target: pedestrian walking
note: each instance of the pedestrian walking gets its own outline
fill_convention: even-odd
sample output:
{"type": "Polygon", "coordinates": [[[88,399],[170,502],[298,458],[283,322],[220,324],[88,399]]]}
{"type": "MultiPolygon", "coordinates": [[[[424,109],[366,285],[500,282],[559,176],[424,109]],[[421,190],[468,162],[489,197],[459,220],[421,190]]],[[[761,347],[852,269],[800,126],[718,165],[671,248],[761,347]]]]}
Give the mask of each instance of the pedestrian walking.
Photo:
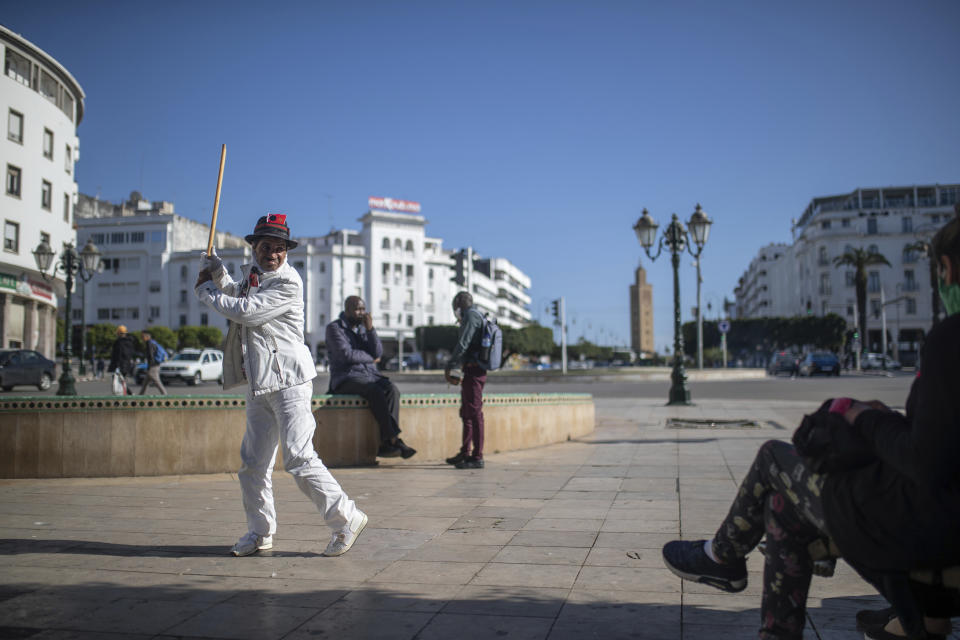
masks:
{"type": "Polygon", "coordinates": [[[160,376],[160,363],[165,359],[161,356],[162,348],[152,337],[150,332],[145,330],[141,332],[141,336],[144,342],[146,350],[146,360],[147,368],[139,395],[144,395],[149,385],[152,384],[160,391],[161,395],[167,395],[167,391],[162,383],[160,376]]]}
{"type": "MultiPolygon", "coordinates": [[[[132,339],[128,334],[126,326],[121,324],[117,328],[117,338],[114,342],[111,352],[111,358],[108,369],[112,372],[118,372],[124,380],[125,387],[125,379],[133,373],[134,365],[133,361],[135,350],[132,339]]],[[[126,395],[133,395],[132,391],[126,386],[126,395]]]]}
{"type": "Polygon", "coordinates": [[[300,490],[311,499],[332,531],[332,537],[323,554],[336,557],[349,551],[368,521],[368,516],[358,509],[320,459],[311,443],[316,424],[310,407],[316,369],[310,352],[304,343],[304,315],[303,284],[297,271],[287,263],[287,250],[298,245],[291,238],[285,214],[269,214],[258,219],[253,233],[244,238],[253,246],[254,264],[242,265],[242,278],[234,282],[218,257],[204,253],[195,290],[199,300],[228,319],[229,326],[225,344],[223,375],[225,388],[246,384],[246,428],[241,450],[242,466],[239,476],[248,530],[231,549],[233,556],[245,556],[272,548],[277,526],[271,476],[280,440],[284,469],[292,474],[300,490]]]}
{"type": "Polygon", "coordinates": [[[97,357],[96,364],[96,375],[97,379],[103,379],[106,365],[104,358],[101,355],[97,357]]]}
{"type": "Polygon", "coordinates": [[[459,453],[445,460],[459,469],[475,469],[484,467],[483,453],[484,421],[482,407],[487,371],[477,363],[481,348],[482,329],[484,320],[483,315],[473,304],[472,294],[461,290],[453,299],[453,311],[460,326],[457,343],[445,367],[444,377],[450,384],[459,385],[461,389],[462,444],[459,453]]]}

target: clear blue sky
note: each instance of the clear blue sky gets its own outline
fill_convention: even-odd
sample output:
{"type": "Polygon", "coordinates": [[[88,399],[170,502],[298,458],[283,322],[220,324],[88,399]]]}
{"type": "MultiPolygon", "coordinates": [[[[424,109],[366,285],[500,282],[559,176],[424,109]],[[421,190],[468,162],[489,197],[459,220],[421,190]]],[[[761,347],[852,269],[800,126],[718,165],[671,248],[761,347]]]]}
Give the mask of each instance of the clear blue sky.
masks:
{"type": "MultiPolygon", "coordinates": [[[[629,342],[628,286],[642,253],[631,228],[645,205],[663,227],[673,211],[686,220],[698,201],[716,222],[704,254],[705,302],[730,297],[738,278],[761,245],[790,239],[790,223],[813,198],[869,186],[960,181],[960,36],[960,3],[953,0],[805,2],[668,1],[568,2],[70,2],[0,0],[0,22],[53,55],[72,72],[87,93],[77,174],[81,191],[117,202],[138,188],[150,199],[174,201],[179,214],[209,221],[221,142],[229,146],[219,228],[243,235],[266,210],[287,212],[297,235],[323,234],[334,226],[356,227],[370,195],[421,201],[429,234],[443,238],[448,249],[470,244],[483,254],[508,257],[532,277],[535,315],[545,322],[548,300],[566,295],[572,341],[582,334],[604,344],[629,342]]],[[[668,258],[643,260],[654,288],[656,345],[672,344],[672,280],[668,258]]],[[[687,320],[695,298],[695,277],[689,256],[681,264],[682,307],[687,320]]]]}

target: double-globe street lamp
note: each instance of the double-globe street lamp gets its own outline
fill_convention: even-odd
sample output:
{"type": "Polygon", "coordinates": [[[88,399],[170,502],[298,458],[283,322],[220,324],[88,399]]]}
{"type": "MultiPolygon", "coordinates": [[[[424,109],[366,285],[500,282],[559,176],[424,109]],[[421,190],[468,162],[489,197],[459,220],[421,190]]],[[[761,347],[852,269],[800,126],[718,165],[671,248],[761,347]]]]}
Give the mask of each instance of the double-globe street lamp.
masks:
{"type": "MultiPolygon", "coordinates": [[[[674,212],[670,223],[660,238],[656,254],[652,255],[650,251],[657,239],[658,224],[644,207],[641,216],[633,228],[648,257],[654,261],[660,256],[665,244],[670,251],[673,270],[674,308],[674,354],[670,388],[668,396],[668,405],[690,405],[690,393],[686,385],[687,379],[684,363],[684,343],[681,328],[681,317],[679,275],[680,255],[685,249],[696,259],[698,265],[703,247],[707,240],[712,222],[697,203],[695,210],[688,223],[689,233],[674,212]],[[690,248],[689,235],[696,246],[696,253],[690,248]]],[[[698,267],[698,316],[703,317],[699,310],[700,302],[699,265],[698,267]]],[[[698,339],[702,345],[702,325],[698,325],[698,339]]]]}
{"type": "Polygon", "coordinates": [[[55,253],[46,241],[42,241],[33,252],[39,270],[45,280],[50,281],[60,269],[65,275],[66,304],[65,309],[65,342],[63,350],[63,364],[58,386],[57,395],[77,395],[74,378],[72,374],[70,362],[72,351],[72,323],[71,298],[74,275],[86,282],[91,279],[99,266],[101,253],[90,240],[78,254],[72,243],[66,244],[50,275],[46,274],[55,259],[55,253]]]}

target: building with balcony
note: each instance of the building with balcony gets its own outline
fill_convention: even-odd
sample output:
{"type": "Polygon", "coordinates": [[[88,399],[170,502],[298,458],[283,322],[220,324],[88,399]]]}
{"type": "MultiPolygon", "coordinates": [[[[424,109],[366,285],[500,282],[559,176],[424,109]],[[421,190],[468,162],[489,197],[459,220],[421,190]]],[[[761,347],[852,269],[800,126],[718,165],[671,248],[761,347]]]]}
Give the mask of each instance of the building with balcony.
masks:
{"type": "Polygon", "coordinates": [[[852,248],[882,254],[891,264],[868,267],[867,328],[864,347],[872,351],[880,351],[882,343],[882,321],[886,315],[888,346],[891,354],[909,364],[914,360],[922,340],[932,323],[932,294],[929,259],[914,246],[930,237],[953,216],[953,207],[960,199],[960,183],[875,188],[861,188],[847,194],[813,198],[793,226],[794,242],[789,245],[772,245],[761,250],[743,275],[735,292],[739,317],[787,316],[837,314],[845,318],[851,330],[855,325],[857,312],[853,268],[834,266],[834,259],[852,248]]]}
{"type": "Polygon", "coordinates": [[[0,25],[0,56],[3,60],[4,72],[0,82],[0,108],[7,117],[6,134],[0,142],[0,156],[5,174],[4,194],[0,195],[0,216],[3,220],[3,248],[0,252],[0,348],[32,348],[52,359],[55,355],[57,303],[66,291],[63,276],[59,273],[48,281],[39,273],[32,251],[44,240],[60,256],[63,247],[76,241],[73,219],[77,190],[74,167],[80,155],[77,128],[83,117],[85,94],[77,81],[60,63],[28,40],[0,25]]]}
{"type": "MultiPolygon", "coordinates": [[[[441,239],[425,235],[426,219],[419,214],[419,204],[371,197],[369,209],[358,219],[362,228],[334,230],[323,236],[296,236],[299,246],[288,252],[288,262],[300,273],[304,287],[305,315],[305,339],[318,360],[324,359],[325,326],[340,315],[347,297],[357,295],[364,299],[389,357],[396,352],[402,339],[405,353],[416,349],[414,329],[419,325],[453,324],[452,298],[459,289],[452,281],[452,260],[441,239]]],[[[159,324],[173,329],[189,325],[227,327],[223,318],[197,301],[193,293],[199,254],[206,246],[210,226],[175,215],[173,203],[161,201],[150,202],[134,191],[126,202],[117,205],[80,194],[77,210],[78,236],[83,243],[91,239],[103,253],[104,272],[87,284],[86,300],[76,312],[88,325],[102,322],[123,323],[132,331],[159,324]]],[[[476,303],[505,326],[521,327],[531,321],[528,277],[505,258],[475,259],[470,284],[476,303]]],[[[240,237],[218,231],[216,249],[232,276],[239,277],[241,265],[252,261],[252,248],[240,237]]],[[[289,220],[294,234],[298,227],[296,215],[289,220]]],[[[258,216],[250,215],[251,226],[258,216]]]]}

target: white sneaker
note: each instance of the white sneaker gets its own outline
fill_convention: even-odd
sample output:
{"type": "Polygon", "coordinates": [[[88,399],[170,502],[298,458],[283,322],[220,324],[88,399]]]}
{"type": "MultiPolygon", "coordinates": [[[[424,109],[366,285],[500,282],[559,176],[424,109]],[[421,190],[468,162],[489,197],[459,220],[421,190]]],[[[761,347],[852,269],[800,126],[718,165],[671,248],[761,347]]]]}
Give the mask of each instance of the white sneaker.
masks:
{"type": "Polygon", "coordinates": [[[335,532],[323,555],[330,557],[343,555],[350,549],[368,522],[368,516],[358,509],[350,524],[339,531],[335,532]]]}
{"type": "Polygon", "coordinates": [[[231,554],[238,557],[251,555],[259,551],[272,549],[272,536],[261,536],[251,531],[243,535],[231,549],[231,554]]]}

